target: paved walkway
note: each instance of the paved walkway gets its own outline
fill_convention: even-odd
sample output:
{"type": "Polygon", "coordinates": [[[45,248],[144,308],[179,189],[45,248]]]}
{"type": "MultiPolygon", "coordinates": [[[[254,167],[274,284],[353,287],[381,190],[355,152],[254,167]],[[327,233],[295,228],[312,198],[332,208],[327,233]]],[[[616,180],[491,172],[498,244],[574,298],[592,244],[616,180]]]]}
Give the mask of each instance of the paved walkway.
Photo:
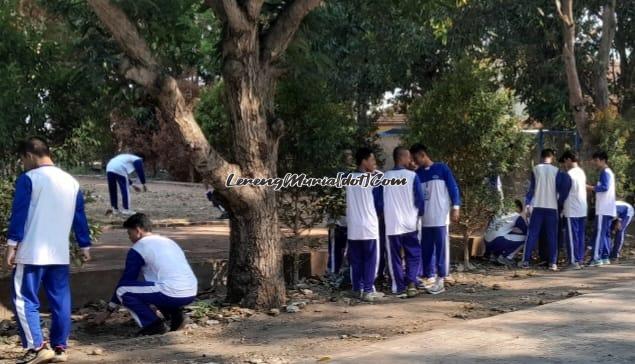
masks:
{"type": "Polygon", "coordinates": [[[620,287],[568,299],[530,309],[467,322],[401,338],[389,340],[359,349],[353,348],[340,355],[332,355],[333,363],[389,363],[393,364],[410,363],[602,363],[635,363],[635,282],[620,287]]]}

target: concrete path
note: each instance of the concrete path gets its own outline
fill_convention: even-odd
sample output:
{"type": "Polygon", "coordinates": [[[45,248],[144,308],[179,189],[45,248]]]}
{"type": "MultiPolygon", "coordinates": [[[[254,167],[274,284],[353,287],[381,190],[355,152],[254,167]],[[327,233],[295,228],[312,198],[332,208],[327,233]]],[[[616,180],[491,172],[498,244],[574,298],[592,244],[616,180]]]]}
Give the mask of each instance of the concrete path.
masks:
{"type": "Polygon", "coordinates": [[[568,299],[530,309],[467,322],[401,338],[389,340],[359,349],[353,348],[339,355],[332,355],[330,363],[389,363],[393,364],[410,363],[597,363],[635,363],[635,283],[630,283],[619,287],[568,299]]]}

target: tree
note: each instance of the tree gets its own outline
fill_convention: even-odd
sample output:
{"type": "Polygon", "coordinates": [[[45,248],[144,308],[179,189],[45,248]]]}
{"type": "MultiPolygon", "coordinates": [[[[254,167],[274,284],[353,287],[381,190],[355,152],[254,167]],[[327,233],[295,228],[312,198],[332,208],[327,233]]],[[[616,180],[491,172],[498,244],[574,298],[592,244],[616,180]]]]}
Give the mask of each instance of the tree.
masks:
{"type": "Polygon", "coordinates": [[[226,160],[208,142],[196,121],[192,108],[187,105],[175,78],[163,67],[139,32],[137,26],[119,6],[109,0],[89,0],[88,4],[125,56],[121,63],[121,74],[141,86],[154,99],[164,121],[171,126],[181,145],[188,147],[189,160],[204,179],[209,180],[224,200],[230,214],[230,259],[228,277],[227,300],[251,307],[275,307],[285,303],[285,290],[281,268],[281,253],[275,190],[258,187],[226,188],[225,182],[228,175],[256,178],[268,178],[277,176],[278,145],[284,129],[284,122],[274,114],[276,81],[281,74],[280,64],[283,56],[305,16],[320,4],[321,0],[298,0],[271,4],[261,0],[238,1],[234,0],[206,1],[222,24],[221,48],[222,52],[222,72],[227,105],[230,113],[233,153],[233,162],[226,160]]]}
{"type": "Polygon", "coordinates": [[[500,89],[494,81],[496,75],[486,63],[479,64],[469,60],[461,60],[429,90],[409,108],[409,132],[406,138],[407,143],[421,142],[427,146],[432,157],[447,163],[455,174],[462,196],[462,212],[459,224],[463,237],[465,266],[469,268],[469,239],[476,233],[484,230],[492,217],[499,212],[501,206],[499,193],[486,182],[489,177],[503,175],[518,167],[527,151],[527,141],[521,132],[518,122],[513,113],[514,98],[510,90],[500,89]]]}
{"type": "Polygon", "coordinates": [[[616,0],[607,0],[602,9],[602,33],[600,41],[596,66],[595,75],[596,80],[595,85],[595,91],[593,95],[595,107],[604,112],[610,105],[609,94],[609,89],[607,73],[609,68],[609,58],[615,36],[616,24],[615,14],[616,4],[616,0]]]}

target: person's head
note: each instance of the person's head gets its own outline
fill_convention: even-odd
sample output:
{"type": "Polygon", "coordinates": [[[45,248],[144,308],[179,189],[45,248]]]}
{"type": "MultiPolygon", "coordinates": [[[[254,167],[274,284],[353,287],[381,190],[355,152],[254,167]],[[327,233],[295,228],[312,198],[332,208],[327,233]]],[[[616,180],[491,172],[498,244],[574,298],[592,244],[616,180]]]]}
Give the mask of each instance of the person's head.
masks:
{"type": "Polygon", "coordinates": [[[560,156],[559,161],[564,167],[568,170],[576,166],[578,162],[577,156],[576,155],[573,151],[567,150],[560,156]]]}
{"type": "Polygon", "coordinates": [[[542,163],[550,164],[553,163],[553,159],[555,158],[555,151],[552,149],[548,148],[541,151],[541,159],[542,163]]]}
{"type": "Polygon", "coordinates": [[[516,212],[520,213],[522,212],[524,208],[523,207],[523,203],[518,199],[517,198],[514,202],[516,210],[516,212]]]}
{"type": "Polygon", "coordinates": [[[145,214],[141,213],[136,213],[128,218],[124,223],[123,226],[127,231],[129,239],[133,243],[135,243],[142,238],[152,232],[152,222],[145,214]]]}
{"type": "Polygon", "coordinates": [[[146,156],[145,153],[141,152],[138,152],[133,154],[137,155],[136,156],[140,158],[144,161],[146,160],[146,156]]]}
{"type": "Polygon", "coordinates": [[[608,156],[606,152],[604,151],[596,151],[592,156],[592,162],[595,167],[599,169],[602,169],[606,167],[608,162],[608,156]]]}
{"type": "Polygon", "coordinates": [[[418,143],[411,146],[410,151],[412,158],[417,165],[418,166],[428,166],[432,164],[432,161],[428,153],[427,147],[420,143],[418,143]]]}
{"type": "Polygon", "coordinates": [[[400,146],[397,147],[393,149],[393,157],[394,165],[400,167],[407,168],[409,167],[412,160],[410,154],[409,150],[404,147],[400,146]]]}
{"type": "Polygon", "coordinates": [[[42,164],[51,163],[51,156],[49,147],[47,143],[44,139],[37,137],[31,137],[19,143],[17,149],[17,153],[19,156],[25,170],[30,170],[36,168],[42,164]]]}
{"type": "Polygon", "coordinates": [[[362,147],[357,150],[355,157],[357,166],[361,171],[370,172],[374,171],[376,168],[376,160],[373,152],[370,148],[362,147]]]}

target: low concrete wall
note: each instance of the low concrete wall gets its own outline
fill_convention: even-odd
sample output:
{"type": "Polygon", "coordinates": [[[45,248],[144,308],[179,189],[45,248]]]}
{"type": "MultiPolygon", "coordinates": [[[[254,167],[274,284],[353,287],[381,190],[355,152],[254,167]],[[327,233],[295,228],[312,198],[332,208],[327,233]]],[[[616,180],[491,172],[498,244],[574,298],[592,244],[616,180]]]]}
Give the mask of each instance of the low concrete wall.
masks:
{"type": "MultiPolygon", "coordinates": [[[[78,271],[71,274],[71,281],[72,303],[74,308],[80,307],[90,302],[94,302],[100,300],[109,300],[113,293],[114,288],[120,279],[123,269],[112,269],[110,270],[78,271]]],[[[11,278],[7,278],[0,279],[0,292],[4,292],[0,297],[0,319],[9,319],[12,315],[12,308],[11,297],[12,285],[11,278]]],[[[210,288],[211,278],[214,262],[201,262],[192,264],[192,268],[198,279],[199,286],[199,290],[206,290],[210,288]]],[[[48,307],[43,290],[40,291],[40,299],[42,303],[42,310],[47,311],[48,307]]]]}

